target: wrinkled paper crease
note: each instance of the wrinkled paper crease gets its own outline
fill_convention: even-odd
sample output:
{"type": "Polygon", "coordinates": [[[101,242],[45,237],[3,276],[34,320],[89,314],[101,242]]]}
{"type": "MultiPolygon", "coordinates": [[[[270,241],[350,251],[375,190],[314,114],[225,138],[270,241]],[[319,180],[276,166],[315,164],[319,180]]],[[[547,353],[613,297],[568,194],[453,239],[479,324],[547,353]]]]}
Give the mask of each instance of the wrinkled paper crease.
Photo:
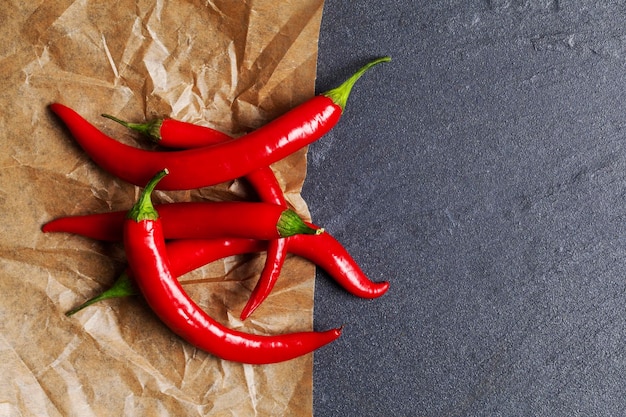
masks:
{"type": "MultiPolygon", "coordinates": [[[[129,209],[139,190],[101,170],[89,160],[46,106],[58,101],[74,109],[106,133],[123,142],[144,147],[151,146],[99,114],[109,113],[130,121],[166,116],[206,125],[237,136],[258,127],[314,94],[318,34],[324,0],[288,1],[121,1],[117,2],[8,0],[0,9],[0,70],[4,78],[0,92],[0,134],[4,141],[0,159],[0,206],[3,226],[0,243],[0,416],[304,416],[312,414],[312,354],[280,364],[253,366],[222,361],[185,343],[161,324],[140,297],[103,301],[68,318],[63,313],[109,287],[126,265],[123,247],[65,234],[43,234],[40,229],[45,222],[61,216],[129,209]]],[[[264,254],[227,258],[182,277],[190,296],[214,318],[232,328],[254,333],[273,334],[312,329],[314,265],[290,255],[272,295],[245,323],[238,319],[263,265],[264,254]]],[[[300,193],[306,172],[306,149],[272,166],[291,205],[306,219],[310,215],[300,193]]],[[[157,202],[200,200],[220,201],[254,198],[244,181],[238,180],[199,190],[155,193],[157,202]]]]}

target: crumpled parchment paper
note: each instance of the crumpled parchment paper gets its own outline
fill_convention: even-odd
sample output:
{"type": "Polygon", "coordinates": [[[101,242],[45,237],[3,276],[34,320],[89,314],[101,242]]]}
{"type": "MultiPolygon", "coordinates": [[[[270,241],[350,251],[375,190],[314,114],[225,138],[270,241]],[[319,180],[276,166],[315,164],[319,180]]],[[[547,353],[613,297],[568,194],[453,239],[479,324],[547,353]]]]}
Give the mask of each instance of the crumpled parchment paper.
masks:
{"type": "MultiPolygon", "coordinates": [[[[54,101],[70,106],[105,132],[126,143],[147,147],[136,135],[99,115],[106,112],[134,122],[157,116],[167,116],[211,126],[237,136],[259,126],[314,94],[318,34],[324,0],[288,1],[118,1],[114,2],[61,0],[56,2],[7,0],[0,9],[0,72],[4,78],[0,92],[0,132],[3,150],[0,154],[0,208],[2,215],[0,247],[0,416],[304,416],[312,414],[312,355],[275,365],[253,366],[222,361],[188,345],[162,325],[139,296],[101,302],[67,318],[64,313],[108,287],[126,265],[122,247],[64,234],[44,234],[39,230],[44,223],[59,216],[128,209],[138,195],[138,189],[107,174],[92,163],[46,106],[54,101]]],[[[234,329],[269,334],[312,329],[314,265],[290,256],[272,295],[244,324],[238,318],[262,267],[264,255],[229,258],[183,277],[190,295],[215,318],[234,329]]],[[[292,206],[307,219],[308,210],[299,193],[306,173],[306,149],[273,166],[292,206]]],[[[249,189],[241,180],[200,190],[156,193],[155,201],[249,199],[249,189]]]]}

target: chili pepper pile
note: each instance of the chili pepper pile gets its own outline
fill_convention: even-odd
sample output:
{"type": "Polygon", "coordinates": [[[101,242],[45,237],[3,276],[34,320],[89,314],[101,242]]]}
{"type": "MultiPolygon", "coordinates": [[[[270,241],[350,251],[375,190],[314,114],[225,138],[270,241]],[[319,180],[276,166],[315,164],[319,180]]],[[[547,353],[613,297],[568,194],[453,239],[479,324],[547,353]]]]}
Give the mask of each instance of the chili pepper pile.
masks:
{"type": "Polygon", "coordinates": [[[143,123],[130,123],[107,114],[102,115],[153,139],[160,146],[154,151],[124,144],[105,134],[69,107],[54,102],[49,108],[63,121],[76,141],[98,166],[123,180],[144,189],[130,210],[63,217],[48,222],[41,228],[45,232],[72,233],[107,242],[123,242],[128,267],[117,279],[112,287],[67,313],[71,315],[93,303],[110,298],[141,294],[161,321],[187,342],[222,359],[253,364],[264,364],[285,361],[308,353],[337,339],[342,329],[270,335],[254,335],[230,329],[214,320],[191,299],[178,280],[180,276],[224,257],[248,253],[267,252],[266,261],[258,281],[241,313],[241,320],[247,319],[271,292],[279,276],[287,254],[300,256],[311,261],[321,268],[349,293],[361,298],[377,298],[387,291],[389,282],[372,282],[343,246],[323,228],[305,221],[289,207],[270,165],[323,137],[340,119],[352,88],[358,79],[372,66],[391,59],[383,57],[366,64],[340,86],[312,98],[258,129],[236,139],[214,129],[171,119],[159,119],[143,123]],[[151,195],[154,190],[186,190],[211,186],[240,178],[247,180],[256,192],[260,201],[214,202],[185,202],[153,204],[151,195]]]}

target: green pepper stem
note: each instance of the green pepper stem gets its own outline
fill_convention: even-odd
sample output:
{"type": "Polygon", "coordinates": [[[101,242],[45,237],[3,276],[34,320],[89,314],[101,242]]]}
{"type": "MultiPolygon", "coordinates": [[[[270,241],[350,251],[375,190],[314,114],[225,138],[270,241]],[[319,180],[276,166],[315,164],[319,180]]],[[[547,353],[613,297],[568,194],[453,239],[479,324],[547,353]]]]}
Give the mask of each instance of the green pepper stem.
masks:
{"type": "Polygon", "coordinates": [[[287,237],[299,234],[312,234],[317,235],[323,233],[325,229],[319,228],[314,228],[306,224],[296,212],[288,208],[287,210],[283,211],[277,223],[277,229],[280,237],[287,237]]]}
{"type": "Polygon", "coordinates": [[[102,114],[101,116],[112,120],[128,128],[136,131],[141,133],[149,138],[155,142],[157,142],[161,140],[160,130],[164,119],[155,119],[146,123],[134,123],[125,121],[118,118],[114,116],[107,114],[102,114]]]}
{"type": "Polygon", "coordinates": [[[337,87],[321,94],[329,98],[338,106],[343,110],[345,107],[352,88],[361,76],[372,67],[380,63],[392,61],[389,56],[378,58],[368,63],[355,72],[353,75],[337,87]]]}
{"type": "Polygon", "coordinates": [[[151,194],[160,180],[170,172],[166,169],[158,172],[148,183],[142,192],[139,198],[132,208],[128,211],[127,218],[138,222],[146,220],[156,220],[159,216],[151,201],[151,194]]]}
{"type": "Polygon", "coordinates": [[[79,306],[65,313],[68,317],[97,302],[109,299],[126,297],[139,294],[129,276],[126,272],[121,274],[110,288],[98,295],[90,299],[79,306]]]}

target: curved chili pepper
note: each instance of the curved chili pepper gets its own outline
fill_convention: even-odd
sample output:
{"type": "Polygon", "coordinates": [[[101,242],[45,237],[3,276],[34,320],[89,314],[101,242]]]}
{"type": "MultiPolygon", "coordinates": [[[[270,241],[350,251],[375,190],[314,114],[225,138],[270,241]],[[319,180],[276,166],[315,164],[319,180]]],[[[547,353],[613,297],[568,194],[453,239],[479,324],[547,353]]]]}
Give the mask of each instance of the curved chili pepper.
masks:
{"type": "MultiPolygon", "coordinates": [[[[125,121],[108,114],[101,115],[115,121],[126,127],[137,131],[143,134],[155,143],[168,148],[191,149],[205,147],[232,140],[231,136],[208,127],[203,126],[168,118],[164,119],[157,118],[145,123],[134,123],[125,121]]],[[[261,201],[280,205],[286,207],[287,205],[284,195],[272,169],[268,166],[263,166],[245,176],[246,180],[251,184],[261,201]]]]}
{"type": "Polygon", "coordinates": [[[288,250],[288,245],[286,239],[276,239],[268,242],[267,251],[267,258],[273,261],[266,264],[260,275],[254,288],[253,289],[247,302],[240,314],[240,319],[245,320],[258,308],[269,295],[278,279],[287,256],[288,250]]]}
{"type": "MultiPolygon", "coordinates": [[[[261,201],[271,202],[287,209],[287,204],[284,195],[275,175],[270,167],[262,167],[246,175],[246,178],[257,192],[261,201]]],[[[266,252],[266,260],[256,285],[255,288],[261,288],[265,286],[272,288],[279,276],[287,256],[287,247],[285,239],[274,239],[268,240],[266,252]]],[[[255,297],[252,294],[246,305],[240,314],[240,320],[246,320],[262,302],[265,298],[255,297]]]]}
{"type": "Polygon", "coordinates": [[[365,71],[378,63],[389,61],[389,56],[372,61],[363,67],[337,88],[312,98],[256,130],[241,137],[207,147],[168,152],[151,151],[137,148],[119,142],[107,136],[69,107],[56,103],[50,105],[51,110],[63,120],[77,141],[94,162],[110,173],[130,183],[141,186],[149,181],[153,173],[167,166],[171,173],[158,185],[158,189],[169,190],[193,189],[217,184],[241,177],[261,167],[270,165],[321,138],[339,121],[352,87],[365,71]]]}
{"type": "MultiPolygon", "coordinates": [[[[389,281],[374,282],[370,280],[344,246],[328,233],[324,233],[317,235],[296,235],[279,240],[286,242],[288,252],[308,260],[314,263],[323,270],[343,288],[352,295],[362,298],[371,299],[382,296],[389,289],[389,281]]],[[[177,277],[181,276],[216,260],[230,256],[259,252],[267,250],[267,242],[253,239],[235,238],[231,239],[193,239],[175,240],[165,244],[172,272],[177,277]]],[[[132,283],[132,272],[127,269],[124,273],[120,275],[112,287],[65,314],[70,315],[95,302],[107,299],[123,297],[138,294],[132,283]]]]}
{"type": "MultiPolygon", "coordinates": [[[[244,237],[268,240],[282,238],[301,233],[320,233],[320,229],[315,229],[309,226],[292,210],[273,204],[258,202],[182,202],[161,204],[156,206],[161,216],[166,239],[212,238],[217,237],[244,237]]],[[[123,236],[123,225],[126,214],[125,210],[59,218],[46,223],[42,228],[42,232],[59,232],[72,233],[97,240],[113,242],[121,241],[123,236]]]]}
{"type": "MultiPolygon", "coordinates": [[[[389,281],[374,282],[370,280],[344,246],[327,231],[314,236],[296,235],[286,238],[288,251],[309,260],[324,270],[341,286],[352,295],[362,298],[373,299],[381,296],[389,289],[389,281]]],[[[309,224],[312,228],[318,228],[314,224],[309,224]]]]}
{"type": "MultiPolygon", "coordinates": [[[[258,308],[267,297],[273,288],[279,277],[283,266],[287,257],[287,243],[285,239],[276,239],[268,241],[267,253],[265,265],[247,302],[240,314],[240,319],[245,320],[258,308]]],[[[264,182],[268,182],[275,181],[277,185],[276,177],[272,174],[269,178],[266,171],[258,170],[248,175],[249,180],[254,184],[255,181],[264,182]]],[[[273,199],[276,201],[282,200],[282,204],[285,208],[287,205],[283,195],[282,196],[271,195],[275,187],[261,189],[270,195],[261,196],[261,198],[273,199]]]]}
{"type": "Polygon", "coordinates": [[[225,360],[254,364],[267,364],[289,360],[311,352],[337,339],[341,333],[341,328],[320,332],[302,332],[272,336],[254,335],[230,329],[211,318],[190,298],[172,273],[166,249],[162,226],[157,212],[151,202],[151,193],[160,179],[168,173],[166,169],[153,177],[144,189],[139,199],[130,211],[124,225],[124,244],[130,267],[133,271],[137,285],[148,304],[165,325],[186,341],[195,346],[225,360]]]}
{"type": "MultiPolygon", "coordinates": [[[[101,115],[115,121],[126,127],[137,131],[143,134],[155,143],[168,148],[191,149],[205,147],[225,142],[234,139],[231,136],[208,127],[203,126],[168,118],[164,119],[157,118],[145,123],[134,123],[125,121],[108,114],[101,115]]],[[[245,177],[257,193],[261,201],[280,205],[286,208],[287,204],[280,186],[270,166],[263,166],[249,173],[245,177]]]]}
{"type": "MultiPolygon", "coordinates": [[[[164,119],[154,119],[145,123],[137,123],[127,122],[111,115],[103,114],[102,116],[110,119],[128,128],[139,132],[161,146],[185,149],[212,145],[232,139],[230,136],[211,128],[168,118],[164,119]]],[[[272,289],[279,276],[285,261],[287,254],[286,242],[281,239],[273,239],[268,242],[266,260],[260,276],[248,302],[241,313],[240,318],[245,321],[263,301],[272,289]]],[[[277,204],[287,208],[287,204],[282,190],[273,171],[268,165],[246,174],[245,178],[253,187],[261,201],[277,204]]]]}
{"type": "MultiPolygon", "coordinates": [[[[266,249],[266,242],[261,240],[240,238],[220,238],[216,239],[185,239],[169,241],[166,245],[166,250],[173,276],[179,277],[185,274],[217,260],[227,257],[241,254],[259,252],[266,249]]],[[[103,300],[139,294],[134,284],[132,271],[127,267],[110,288],[85,302],[79,306],[67,312],[66,316],[70,316],[95,303],[103,300]]]]}
{"type": "Polygon", "coordinates": [[[202,147],[230,140],[232,137],[215,129],[169,118],[160,118],[154,119],[146,123],[134,123],[125,121],[109,114],[102,114],[102,116],[112,120],[128,128],[141,133],[156,143],[164,147],[185,149],[202,147]]]}

